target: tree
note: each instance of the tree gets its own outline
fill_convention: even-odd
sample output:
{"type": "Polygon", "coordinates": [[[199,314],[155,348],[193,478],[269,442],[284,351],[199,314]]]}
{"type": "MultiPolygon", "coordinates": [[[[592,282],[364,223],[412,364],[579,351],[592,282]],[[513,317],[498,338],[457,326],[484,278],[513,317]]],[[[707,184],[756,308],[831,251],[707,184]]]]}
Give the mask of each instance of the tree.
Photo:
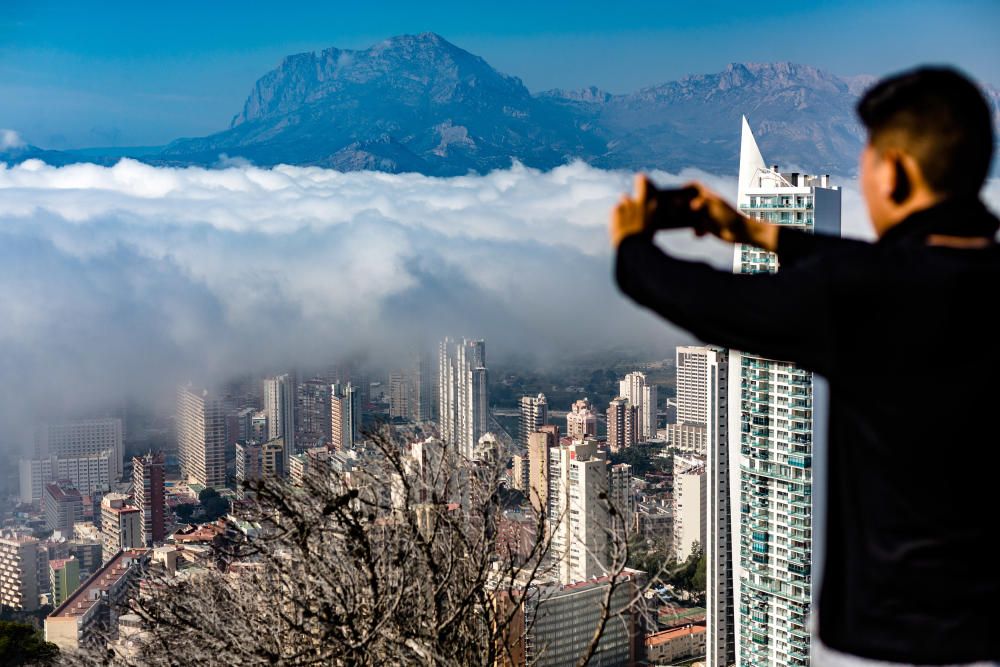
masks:
{"type": "Polygon", "coordinates": [[[59,656],[59,650],[56,645],[45,641],[41,633],[32,626],[27,624],[8,621],[0,621],[0,664],[7,666],[34,665],[52,665],[59,656]]]}
{"type": "MultiPolygon", "coordinates": [[[[505,452],[486,450],[473,462],[465,461],[443,443],[426,441],[419,457],[405,452],[404,443],[418,440],[387,430],[368,434],[370,445],[362,454],[363,464],[346,473],[315,466],[308,468],[300,485],[267,478],[247,484],[250,500],[235,509],[236,519],[216,548],[217,569],[206,569],[197,576],[155,578],[131,607],[148,627],[137,665],[228,664],[257,665],[493,665],[511,657],[511,650],[530,628],[521,605],[553,567],[544,511],[533,519],[534,540],[524,551],[509,544],[503,529],[505,452]],[[251,524],[260,529],[243,533],[237,527],[251,524]]],[[[611,607],[621,585],[628,555],[621,516],[612,511],[607,588],[599,621],[578,662],[585,665],[598,649],[607,624],[628,609],[611,607]]],[[[105,662],[126,663],[123,658],[103,656],[105,662]]]]}
{"type": "Polygon", "coordinates": [[[190,522],[197,505],[190,503],[181,503],[176,506],[174,510],[177,516],[182,522],[186,523],[190,522]]]}

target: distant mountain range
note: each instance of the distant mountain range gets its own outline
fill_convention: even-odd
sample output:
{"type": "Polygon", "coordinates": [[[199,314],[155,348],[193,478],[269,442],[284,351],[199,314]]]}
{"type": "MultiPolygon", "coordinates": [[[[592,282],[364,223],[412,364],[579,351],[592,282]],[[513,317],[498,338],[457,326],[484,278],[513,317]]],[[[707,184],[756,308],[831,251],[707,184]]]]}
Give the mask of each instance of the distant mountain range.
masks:
{"type": "MultiPolygon", "coordinates": [[[[364,50],[330,49],[290,56],[258,80],[230,128],[207,137],[179,139],[162,148],[48,151],[29,146],[0,153],[0,160],[19,161],[34,156],[54,164],[84,161],[110,163],[125,155],[160,165],[216,165],[224,155],[266,166],[282,163],[320,166],[344,170],[414,171],[431,175],[454,175],[509,167],[513,157],[529,166],[547,169],[577,158],[603,168],[676,170],[692,166],[719,173],[734,173],[737,168],[740,116],[746,114],[767,160],[815,173],[854,174],[864,134],[854,115],[854,103],[873,77],[842,78],[809,66],[790,63],[733,64],[716,74],[696,75],[618,96],[593,88],[530,93],[519,78],[500,73],[483,60],[433,33],[393,37],[364,50]]],[[[1000,108],[1000,90],[988,88],[995,110],[1000,108]]],[[[994,114],[1000,127],[1000,110],[994,114]]]]}

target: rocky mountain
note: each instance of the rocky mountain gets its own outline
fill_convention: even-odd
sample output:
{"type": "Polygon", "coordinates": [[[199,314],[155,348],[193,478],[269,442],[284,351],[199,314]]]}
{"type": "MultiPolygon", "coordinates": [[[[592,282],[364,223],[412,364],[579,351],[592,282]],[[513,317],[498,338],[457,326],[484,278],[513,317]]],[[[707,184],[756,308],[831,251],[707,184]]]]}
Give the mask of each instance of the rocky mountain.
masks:
{"type": "Polygon", "coordinates": [[[579,155],[591,155],[603,150],[603,141],[592,133],[575,129],[572,111],[533,97],[518,78],[499,73],[479,57],[461,49],[433,33],[395,37],[358,52],[336,49],[290,56],[258,81],[240,112],[234,118],[229,130],[205,138],[180,140],[168,145],[161,155],[165,161],[214,163],[222,153],[267,165],[283,162],[347,169],[377,169],[387,171],[418,171],[430,174],[458,174],[510,166],[511,156],[541,167],[553,167],[579,155]]]}
{"type": "MultiPolygon", "coordinates": [[[[740,117],[746,114],[768,161],[813,173],[854,174],[864,134],[853,114],[857,98],[874,80],[872,76],[840,77],[809,66],[790,63],[731,64],[722,72],[692,76],[625,94],[612,94],[594,87],[530,93],[519,78],[498,72],[481,58],[432,33],[394,37],[363,50],[332,49],[289,56],[257,82],[229,129],[206,137],[178,139],[155,154],[147,150],[134,156],[160,165],[217,164],[223,156],[246,159],[263,166],[283,163],[324,166],[344,170],[414,171],[434,175],[453,175],[509,167],[512,157],[532,167],[550,168],[577,158],[605,168],[676,170],[692,166],[719,173],[734,173],[737,169],[740,117]]],[[[92,152],[48,153],[49,161],[109,161],[115,157],[92,152]]],[[[986,89],[995,106],[1000,127],[1000,91],[986,89]]]]}

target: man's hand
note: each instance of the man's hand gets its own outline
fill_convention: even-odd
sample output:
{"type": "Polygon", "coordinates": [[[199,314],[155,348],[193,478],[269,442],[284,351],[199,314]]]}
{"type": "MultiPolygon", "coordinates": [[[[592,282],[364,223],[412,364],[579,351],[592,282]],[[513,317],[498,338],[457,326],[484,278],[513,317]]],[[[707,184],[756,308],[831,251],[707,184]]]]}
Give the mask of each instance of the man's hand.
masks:
{"type": "Polygon", "coordinates": [[[752,220],[740,213],[721,197],[700,183],[695,182],[688,184],[699,192],[691,201],[691,209],[702,223],[694,229],[697,235],[711,234],[726,242],[750,244],[772,252],[776,251],[778,230],[777,226],[752,220]]]}
{"type": "MultiPolygon", "coordinates": [[[[692,227],[698,236],[711,234],[729,243],[748,243],[774,253],[777,246],[778,226],[746,218],[718,195],[700,183],[693,182],[684,187],[694,187],[698,193],[690,202],[691,211],[698,223],[692,227]]],[[[669,215],[669,211],[657,211],[658,202],[655,188],[643,173],[635,176],[635,198],[624,194],[612,213],[610,229],[611,242],[616,249],[626,236],[656,231],[656,215],[669,215]]]]}
{"type": "Polygon", "coordinates": [[[635,176],[635,187],[636,195],[634,199],[624,194],[612,212],[610,227],[609,231],[613,247],[617,248],[623,239],[629,236],[646,232],[651,230],[650,221],[656,207],[656,199],[649,196],[653,188],[645,175],[640,173],[635,176]]]}

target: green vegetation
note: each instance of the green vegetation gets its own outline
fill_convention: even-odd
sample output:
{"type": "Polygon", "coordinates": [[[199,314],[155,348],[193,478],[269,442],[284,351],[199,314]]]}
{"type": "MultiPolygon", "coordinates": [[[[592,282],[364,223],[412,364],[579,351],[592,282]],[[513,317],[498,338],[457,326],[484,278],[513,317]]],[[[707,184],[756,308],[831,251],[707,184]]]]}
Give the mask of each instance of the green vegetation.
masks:
{"type": "Polygon", "coordinates": [[[669,584],[678,589],[688,591],[696,597],[702,597],[706,590],[706,560],[700,545],[696,545],[690,556],[682,563],[667,557],[668,547],[663,544],[648,544],[638,537],[630,545],[630,555],[628,566],[645,571],[651,576],[659,575],[660,580],[665,584],[669,584]]]}
{"type": "Polygon", "coordinates": [[[223,497],[213,488],[206,488],[199,493],[199,504],[183,503],[176,506],[174,511],[179,520],[184,523],[204,523],[213,522],[226,515],[230,509],[230,501],[223,497]]]}
{"type": "Polygon", "coordinates": [[[186,523],[190,523],[192,519],[192,516],[198,506],[192,503],[183,503],[177,505],[174,509],[176,515],[181,522],[186,523]]]}
{"type": "Polygon", "coordinates": [[[34,665],[53,665],[58,658],[59,650],[56,645],[45,641],[42,634],[29,624],[7,621],[0,621],[0,664],[7,666],[34,665]]]}
{"type": "Polygon", "coordinates": [[[609,455],[612,464],[626,463],[632,466],[632,475],[641,476],[653,471],[664,472],[672,470],[672,456],[666,457],[657,456],[661,451],[664,445],[648,443],[638,443],[617,453],[613,453],[609,455]]]}
{"type": "Polygon", "coordinates": [[[215,489],[211,488],[207,488],[199,493],[199,499],[203,515],[202,522],[212,522],[224,516],[229,512],[230,504],[226,498],[221,497],[215,489]]]}

